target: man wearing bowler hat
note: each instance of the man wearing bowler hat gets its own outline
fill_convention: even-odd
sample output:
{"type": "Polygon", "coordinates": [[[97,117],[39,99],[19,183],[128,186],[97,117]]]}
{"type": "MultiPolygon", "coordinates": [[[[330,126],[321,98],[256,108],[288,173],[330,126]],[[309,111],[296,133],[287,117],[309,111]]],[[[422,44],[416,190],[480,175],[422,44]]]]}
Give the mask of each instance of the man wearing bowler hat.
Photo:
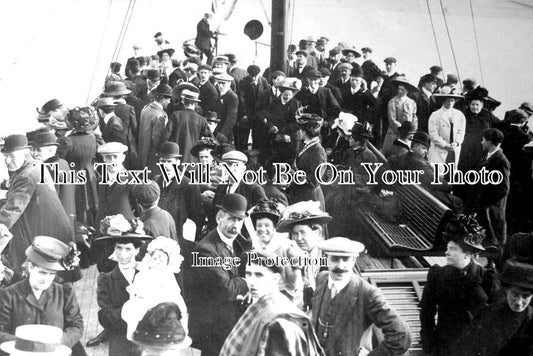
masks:
{"type": "Polygon", "coordinates": [[[181,93],[181,100],[185,109],[173,112],[169,119],[169,136],[168,141],[177,143],[183,153],[182,161],[185,163],[196,163],[197,159],[191,155],[190,150],[201,137],[209,135],[209,130],[207,122],[205,118],[197,113],[195,109],[200,102],[199,93],[184,89],[181,93]]]}
{"type": "Polygon", "coordinates": [[[184,249],[183,224],[189,219],[193,221],[196,225],[196,238],[199,238],[205,219],[205,213],[202,206],[201,195],[199,186],[190,184],[189,178],[185,175],[179,183],[175,179],[176,172],[173,167],[179,167],[181,156],[179,146],[174,142],[166,142],[161,145],[158,155],[159,168],[154,178],[160,189],[159,207],[169,212],[176,224],[177,239],[182,249],[184,249]],[[162,174],[161,169],[165,169],[166,177],[162,174]]]}
{"type": "MultiPolygon", "coordinates": [[[[224,175],[229,178],[227,184],[221,184],[217,187],[213,201],[214,208],[209,217],[209,226],[210,228],[214,227],[216,222],[215,215],[216,206],[218,205],[225,195],[235,193],[243,195],[247,202],[247,208],[249,209],[257,204],[261,200],[267,198],[263,187],[257,183],[249,184],[244,183],[241,179],[246,169],[246,164],[248,161],[247,155],[240,151],[232,150],[222,155],[222,164],[228,167],[238,180],[233,182],[228,173],[224,175]]],[[[223,175],[225,171],[225,168],[223,168],[223,175]]]]}
{"type": "MultiPolygon", "coordinates": [[[[202,356],[214,356],[218,355],[225,340],[240,317],[242,313],[241,301],[243,296],[247,294],[249,290],[247,283],[240,275],[236,264],[228,263],[225,267],[219,266],[212,267],[192,266],[192,278],[195,282],[190,285],[191,291],[191,298],[188,306],[190,314],[189,328],[194,347],[202,350],[202,356]]],[[[216,228],[209,232],[207,236],[198,243],[193,251],[193,255],[207,258],[211,261],[237,261],[233,259],[249,248],[244,246],[239,239],[241,229],[245,219],[248,215],[246,198],[239,194],[226,194],[217,206],[216,221],[216,228]]]]}
{"type": "Polygon", "coordinates": [[[152,174],[157,171],[157,159],[156,155],[162,143],[168,141],[168,133],[167,126],[169,122],[167,114],[165,111],[166,107],[170,104],[170,100],[172,96],[172,89],[167,84],[160,84],[154,91],[155,100],[144,108],[141,114],[141,118],[138,145],[138,151],[141,168],[148,167],[152,174]]]}
{"type": "MultiPolygon", "coordinates": [[[[57,157],[56,153],[58,145],[56,136],[50,132],[38,132],[33,139],[32,144],[32,154],[35,160],[45,164],[51,177],[54,177],[54,172],[59,172],[57,177],[61,177],[63,173],[59,173],[60,172],[66,172],[64,174],[68,174],[70,167],[68,163],[63,159],[57,157]]],[[[56,181],[58,182],[53,182],[57,193],[63,207],[74,225],[76,219],[75,196],[75,185],[71,184],[67,181],[56,181]]]]}
{"type": "Polygon", "coordinates": [[[233,81],[233,77],[226,73],[221,73],[213,76],[217,83],[217,87],[219,94],[216,106],[217,117],[220,121],[214,133],[215,137],[220,132],[227,138],[229,142],[233,142],[233,133],[237,120],[239,101],[237,96],[233,90],[231,90],[231,85],[233,81]]]}
{"type": "Polygon", "coordinates": [[[25,250],[30,245],[36,235],[43,234],[55,237],[65,243],[74,242],[74,231],[70,220],[62,205],[52,184],[39,184],[42,178],[46,183],[51,180],[47,170],[43,170],[45,177],[41,177],[40,167],[33,165],[35,161],[31,158],[30,149],[26,136],[22,135],[11,135],[6,138],[1,151],[10,174],[9,186],[6,197],[6,202],[0,209],[0,236],[4,237],[11,234],[13,235],[8,247],[8,258],[9,266],[17,273],[22,273],[21,266],[25,259],[25,250]]]}
{"type": "Polygon", "coordinates": [[[313,298],[313,309],[312,322],[320,342],[324,349],[327,356],[340,355],[357,356],[362,351],[372,349],[370,329],[374,326],[380,329],[384,337],[372,353],[392,355],[401,355],[408,351],[411,344],[411,336],[408,326],[386,302],[380,290],[364,280],[353,272],[357,256],[366,249],[363,244],[341,237],[335,237],[319,243],[319,247],[328,257],[328,271],[321,272],[317,278],[316,288],[313,298]]]}

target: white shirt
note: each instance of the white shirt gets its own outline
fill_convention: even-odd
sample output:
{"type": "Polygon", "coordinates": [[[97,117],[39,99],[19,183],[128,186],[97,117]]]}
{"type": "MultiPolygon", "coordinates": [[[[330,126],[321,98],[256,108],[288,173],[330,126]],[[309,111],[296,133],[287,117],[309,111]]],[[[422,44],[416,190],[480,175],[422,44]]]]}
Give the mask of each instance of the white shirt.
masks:
{"type": "Polygon", "coordinates": [[[493,151],[494,152],[489,152],[488,151],[487,156],[486,160],[488,160],[494,153],[498,152],[501,148],[499,148],[493,151]]]}
{"type": "Polygon", "coordinates": [[[234,239],[227,238],[221,231],[218,227],[216,229],[219,236],[223,243],[226,244],[229,249],[233,252],[233,243],[234,239]]]}
{"type": "Polygon", "coordinates": [[[328,276],[328,288],[331,290],[334,285],[335,287],[337,295],[340,291],[344,289],[350,281],[350,278],[348,278],[344,280],[339,281],[335,281],[330,277],[332,276],[328,276]]]}
{"type": "Polygon", "coordinates": [[[118,266],[120,271],[128,282],[130,284],[132,283],[136,272],[135,265],[135,263],[131,264],[131,268],[130,269],[130,265],[123,265],[119,263],[118,266]]]}
{"type": "Polygon", "coordinates": [[[430,98],[432,95],[432,93],[423,87],[422,86],[422,91],[425,93],[428,98],[430,98]]]}
{"type": "Polygon", "coordinates": [[[114,112],[112,112],[110,113],[105,115],[103,119],[104,123],[107,124],[110,119],[110,118],[114,116],[114,112]]]}

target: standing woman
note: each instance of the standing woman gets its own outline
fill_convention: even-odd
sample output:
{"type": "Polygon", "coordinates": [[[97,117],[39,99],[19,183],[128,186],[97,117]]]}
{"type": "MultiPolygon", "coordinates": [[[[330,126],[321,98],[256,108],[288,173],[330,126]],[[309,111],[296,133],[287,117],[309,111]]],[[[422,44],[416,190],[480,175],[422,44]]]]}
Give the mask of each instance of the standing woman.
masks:
{"type": "Polygon", "coordinates": [[[397,95],[388,102],[387,110],[389,123],[389,126],[383,143],[382,152],[386,152],[390,150],[394,141],[400,136],[398,130],[404,121],[410,121],[414,123],[416,129],[418,125],[418,120],[416,116],[417,108],[415,101],[406,96],[411,92],[419,91],[418,89],[410,83],[406,77],[401,76],[391,80],[391,83],[397,91],[397,95]]]}
{"type": "Polygon", "coordinates": [[[0,342],[15,340],[15,330],[18,326],[30,324],[40,324],[54,326],[63,330],[62,344],[72,348],[72,356],[79,356],[86,355],[84,348],[79,341],[83,332],[83,320],[77,300],[71,283],[59,284],[54,282],[57,272],[71,269],[77,262],[77,257],[67,245],[54,238],[46,236],[37,236],[30,247],[26,249],[27,259],[25,263],[27,278],[5,289],[0,290],[0,342]]]}
{"type": "Polygon", "coordinates": [[[303,133],[304,145],[302,149],[298,152],[295,162],[295,169],[306,172],[306,181],[303,185],[293,184],[289,187],[289,203],[293,204],[298,202],[312,200],[320,203],[320,207],[323,211],[325,208],[324,196],[317,178],[322,175],[316,168],[321,164],[327,162],[327,156],[325,151],[320,142],[320,132],[323,122],[323,118],[314,114],[302,114],[297,120],[297,124],[303,133]]]}
{"type": "Polygon", "coordinates": [[[460,215],[447,224],[443,235],[449,239],[446,252],[447,265],[443,267],[436,265],[430,268],[428,275],[421,302],[421,335],[424,351],[431,355],[445,355],[448,351],[467,329],[475,312],[482,306],[489,302],[489,297],[493,295],[493,274],[475,262],[474,257],[484,249],[481,244],[484,237],[484,230],[473,218],[460,215]],[[438,318],[435,324],[435,317],[438,311],[438,318]]]}
{"type": "Polygon", "coordinates": [[[431,163],[454,163],[457,167],[461,151],[461,145],[464,140],[466,120],[462,112],[453,108],[457,99],[461,99],[462,95],[454,94],[451,86],[446,85],[441,88],[439,93],[433,94],[434,98],[442,103],[442,107],[431,114],[428,121],[428,133],[431,139],[431,144],[428,153],[428,161],[431,163]]]}
{"type": "Polygon", "coordinates": [[[71,134],[59,140],[60,145],[57,152],[58,156],[65,159],[68,162],[74,164],[73,170],[77,172],[84,172],[86,179],[85,184],[77,184],[75,187],[75,204],[77,221],[85,225],[91,226],[95,226],[95,218],[98,207],[97,177],[93,165],[96,155],[98,146],[103,143],[100,138],[93,131],[97,125],[98,121],[96,115],[90,107],[70,109],[66,117],[66,121],[69,128],[73,130],[71,134]]]}
{"type": "MultiPolygon", "coordinates": [[[[319,262],[323,252],[318,248],[319,243],[324,240],[324,231],[328,222],[332,219],[330,215],[322,211],[319,206],[318,202],[308,201],[303,201],[287,207],[283,212],[277,227],[277,232],[288,232],[291,238],[305,254],[309,261],[314,261],[319,262]]],[[[303,290],[303,302],[298,305],[305,311],[312,309],[312,300],[313,294],[316,288],[316,279],[321,267],[319,263],[309,263],[302,266],[303,290]]]]}

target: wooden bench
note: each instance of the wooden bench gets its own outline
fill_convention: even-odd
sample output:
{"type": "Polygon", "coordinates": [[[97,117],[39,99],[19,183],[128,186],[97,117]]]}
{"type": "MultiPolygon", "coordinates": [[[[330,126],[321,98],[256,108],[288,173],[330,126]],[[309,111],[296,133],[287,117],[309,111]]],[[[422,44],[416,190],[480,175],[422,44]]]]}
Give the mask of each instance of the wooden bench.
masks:
{"type": "MultiPolygon", "coordinates": [[[[408,269],[406,270],[389,270],[373,271],[362,273],[363,278],[381,290],[387,302],[407,324],[411,331],[412,341],[412,345],[409,351],[409,355],[423,355],[420,334],[421,325],[420,320],[420,303],[424,286],[427,278],[427,269],[408,269]]],[[[380,334],[376,332],[377,339],[380,340],[380,334]]]]}
{"type": "MultiPolygon", "coordinates": [[[[441,234],[446,224],[453,214],[452,210],[419,185],[403,185],[398,184],[390,186],[390,190],[399,198],[401,205],[401,211],[397,220],[392,222],[370,206],[360,206],[359,210],[362,220],[372,235],[389,256],[411,256],[442,255],[441,242],[441,234]]],[[[369,147],[383,163],[387,162],[384,156],[370,143],[369,147]]]]}

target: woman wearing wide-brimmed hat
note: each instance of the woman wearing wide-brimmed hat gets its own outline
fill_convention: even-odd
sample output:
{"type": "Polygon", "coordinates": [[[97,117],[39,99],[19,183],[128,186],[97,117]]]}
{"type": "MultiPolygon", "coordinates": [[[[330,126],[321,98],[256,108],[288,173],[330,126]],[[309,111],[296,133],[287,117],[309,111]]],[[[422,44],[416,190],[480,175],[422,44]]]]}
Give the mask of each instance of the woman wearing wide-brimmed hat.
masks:
{"type": "Polygon", "coordinates": [[[428,133],[431,139],[431,144],[428,153],[428,161],[431,163],[453,163],[457,166],[461,151],[461,146],[464,139],[466,120],[462,112],[454,108],[455,101],[464,97],[454,92],[454,90],[451,86],[445,85],[439,89],[439,91],[432,96],[436,102],[442,104],[441,108],[433,112],[430,116],[428,122],[428,133]]]}
{"type": "Polygon", "coordinates": [[[320,116],[313,114],[303,114],[295,120],[303,133],[304,147],[297,153],[295,161],[295,169],[306,172],[306,182],[303,184],[292,184],[288,189],[289,203],[293,204],[298,202],[311,200],[319,202],[322,209],[325,208],[324,196],[317,178],[321,176],[321,172],[316,169],[319,165],[327,162],[327,156],[325,151],[321,144],[319,135],[324,120],[320,116]]]}
{"type": "MultiPolygon", "coordinates": [[[[254,250],[286,258],[295,258],[306,255],[296,244],[294,241],[290,240],[286,234],[277,232],[276,228],[281,216],[281,210],[285,207],[276,201],[271,199],[266,199],[261,201],[255,206],[250,215],[256,233],[252,238],[254,250]]],[[[280,284],[280,291],[292,300],[296,304],[302,303],[303,285],[301,269],[296,266],[282,266],[282,270],[280,284]]]]}
{"type": "Polygon", "coordinates": [[[417,107],[415,101],[409,98],[408,95],[411,92],[419,91],[415,86],[411,84],[407,78],[402,75],[391,80],[391,84],[396,90],[396,95],[388,102],[387,109],[389,125],[383,144],[382,151],[388,151],[395,139],[399,137],[398,129],[404,121],[412,121],[417,127],[417,119],[416,115],[417,107]]]}
{"type": "MultiPolygon", "coordinates": [[[[277,228],[277,232],[288,232],[291,238],[305,254],[305,256],[314,261],[320,261],[322,253],[318,246],[320,242],[324,240],[325,235],[326,225],[332,219],[330,215],[322,210],[317,201],[304,201],[291,205],[283,211],[278,223],[277,228]]],[[[302,309],[307,310],[311,308],[311,299],[316,286],[316,279],[321,267],[319,264],[309,264],[302,267],[303,285],[303,300],[302,309]]]]}
{"type": "Polygon", "coordinates": [[[521,355],[530,355],[533,348],[533,309],[530,305],[533,295],[533,265],[509,258],[505,263],[502,270],[498,277],[504,291],[505,297],[478,312],[467,332],[462,335],[455,348],[451,351],[450,355],[468,356],[473,355],[492,356],[521,355]]]}
{"type": "MultiPolygon", "coordinates": [[[[54,326],[60,328],[63,332],[61,344],[71,348],[73,356],[86,355],[84,348],[79,341],[83,332],[83,320],[73,287],[70,283],[63,284],[55,283],[54,280],[58,272],[72,269],[79,262],[75,250],[55,238],[46,236],[36,236],[31,246],[26,249],[26,262],[24,266],[27,277],[21,281],[0,291],[0,341],[14,340],[17,327],[28,324],[40,324],[54,326]]],[[[4,343],[2,350],[6,350],[4,343]]]]}
{"type": "Polygon", "coordinates": [[[432,355],[444,355],[466,330],[471,322],[473,314],[482,306],[493,298],[495,291],[493,273],[476,263],[474,257],[484,250],[482,243],[485,236],[484,230],[477,222],[473,216],[460,215],[451,220],[447,225],[443,234],[448,240],[446,252],[446,259],[447,265],[443,267],[436,265],[430,268],[422,296],[420,317],[421,321],[421,335],[424,351],[432,355]],[[435,323],[435,315],[439,316],[435,323]]]}

